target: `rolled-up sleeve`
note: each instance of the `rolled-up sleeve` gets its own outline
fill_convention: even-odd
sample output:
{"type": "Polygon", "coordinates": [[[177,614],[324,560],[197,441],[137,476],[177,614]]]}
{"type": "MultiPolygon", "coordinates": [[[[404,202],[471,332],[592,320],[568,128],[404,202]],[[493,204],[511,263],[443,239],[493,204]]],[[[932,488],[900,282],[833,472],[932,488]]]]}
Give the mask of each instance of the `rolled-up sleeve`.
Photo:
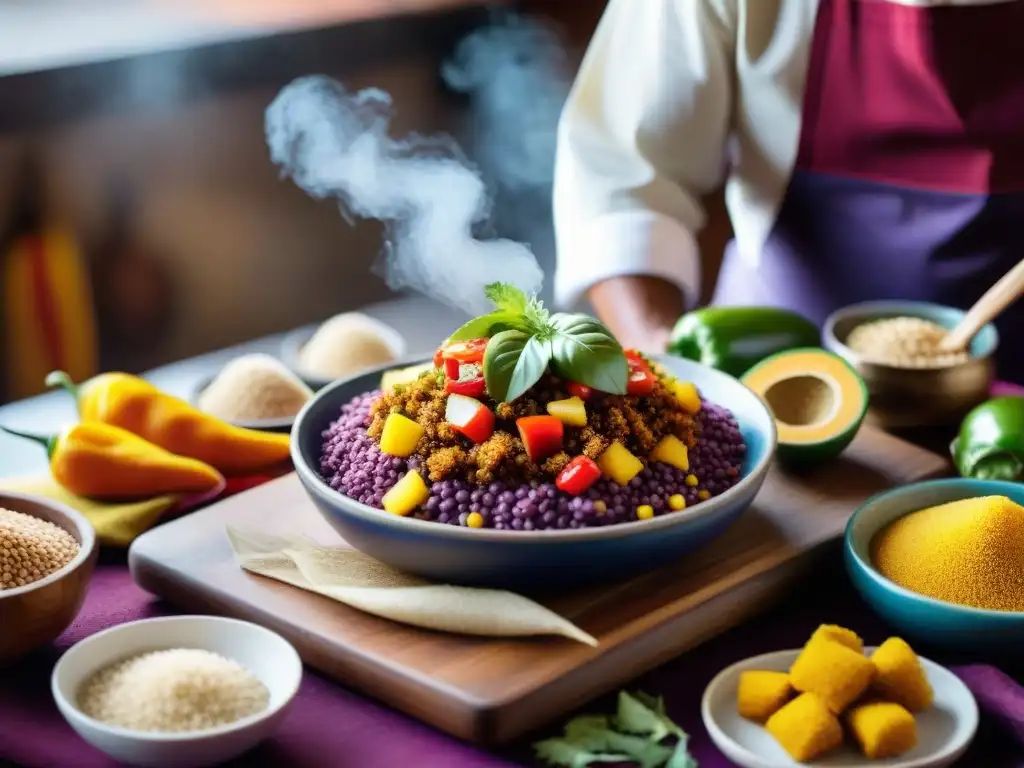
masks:
{"type": "Polygon", "coordinates": [[[554,215],[557,249],[555,296],[561,306],[574,307],[593,284],[618,275],[647,275],[663,278],[679,286],[693,303],[700,291],[700,260],[695,236],[706,218],[700,198],[718,187],[722,180],[732,101],[734,33],[732,0],[611,0],[586,54],[560,120],[554,186],[554,215]]]}

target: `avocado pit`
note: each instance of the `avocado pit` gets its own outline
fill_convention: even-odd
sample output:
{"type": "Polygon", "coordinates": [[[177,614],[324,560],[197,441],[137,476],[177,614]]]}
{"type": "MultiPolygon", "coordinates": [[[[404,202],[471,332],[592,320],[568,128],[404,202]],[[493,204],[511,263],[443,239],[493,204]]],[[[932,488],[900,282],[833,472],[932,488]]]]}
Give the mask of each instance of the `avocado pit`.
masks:
{"type": "Polygon", "coordinates": [[[831,384],[820,377],[808,373],[783,378],[769,386],[764,394],[764,399],[777,421],[794,426],[809,427],[826,423],[837,408],[837,396],[831,384]]]}

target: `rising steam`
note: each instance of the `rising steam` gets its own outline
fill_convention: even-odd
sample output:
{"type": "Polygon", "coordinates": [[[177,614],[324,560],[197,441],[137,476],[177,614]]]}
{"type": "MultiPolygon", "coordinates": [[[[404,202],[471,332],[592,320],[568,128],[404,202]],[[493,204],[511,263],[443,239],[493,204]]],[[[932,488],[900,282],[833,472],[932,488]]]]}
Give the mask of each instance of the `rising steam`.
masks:
{"type": "Polygon", "coordinates": [[[512,283],[527,292],[539,292],[544,276],[528,246],[509,240],[477,240],[472,231],[489,217],[489,199],[484,182],[451,139],[413,135],[399,141],[387,135],[393,107],[389,95],[374,88],[351,94],[335,80],[315,75],[294,81],[278,95],[266,112],[266,135],[273,161],[312,197],[336,199],[344,214],[386,222],[388,242],[378,269],[391,290],[412,289],[473,315],[490,310],[482,292],[485,285],[497,281],[512,283]]]}

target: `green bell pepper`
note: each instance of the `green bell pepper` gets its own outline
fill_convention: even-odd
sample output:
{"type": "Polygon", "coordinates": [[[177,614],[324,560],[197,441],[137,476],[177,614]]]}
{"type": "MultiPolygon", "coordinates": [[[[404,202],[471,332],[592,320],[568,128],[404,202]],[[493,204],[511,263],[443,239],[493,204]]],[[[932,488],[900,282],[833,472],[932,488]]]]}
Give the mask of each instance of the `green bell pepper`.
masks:
{"type": "Polygon", "coordinates": [[[774,354],[791,349],[820,346],[820,331],[810,320],[794,312],[772,307],[707,307],[684,314],[675,325],[667,348],[668,352],[721,370],[738,377],[760,361],[774,354]]]}
{"type": "Polygon", "coordinates": [[[1006,396],[992,399],[974,408],[962,422],[959,434],[951,443],[950,451],[960,476],[972,478],[1024,482],[1024,396],[1006,396]]]}

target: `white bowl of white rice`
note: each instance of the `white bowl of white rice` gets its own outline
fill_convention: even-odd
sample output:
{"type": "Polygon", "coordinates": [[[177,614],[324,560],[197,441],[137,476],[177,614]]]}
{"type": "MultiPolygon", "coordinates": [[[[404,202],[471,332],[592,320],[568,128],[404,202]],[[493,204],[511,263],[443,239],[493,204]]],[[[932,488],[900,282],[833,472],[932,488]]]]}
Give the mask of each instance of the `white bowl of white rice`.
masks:
{"type": "Polygon", "coordinates": [[[302,681],[302,662],[292,645],[278,634],[253,623],[211,616],[180,616],[137,621],[115,626],[84,639],[65,652],[53,670],[51,686],[56,705],[71,727],[92,746],[121,762],[148,768],[193,768],[216,765],[239,756],[270,736],[281,722],[302,681]]]}

